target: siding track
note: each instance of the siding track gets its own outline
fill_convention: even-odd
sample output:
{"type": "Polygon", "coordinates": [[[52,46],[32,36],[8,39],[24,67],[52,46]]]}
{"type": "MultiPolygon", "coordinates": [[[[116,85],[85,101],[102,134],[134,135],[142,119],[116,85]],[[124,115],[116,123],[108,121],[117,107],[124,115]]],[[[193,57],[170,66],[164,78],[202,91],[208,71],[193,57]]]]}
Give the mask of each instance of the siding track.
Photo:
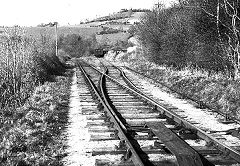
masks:
{"type": "Polygon", "coordinates": [[[113,148],[99,148],[92,151],[92,155],[104,155],[108,154],[117,155],[122,155],[121,160],[115,163],[102,159],[96,160],[96,165],[154,165],[166,165],[193,166],[204,165],[209,166],[217,164],[220,165],[228,165],[240,163],[240,152],[235,148],[229,147],[220,142],[218,139],[198,128],[181,117],[171,110],[176,108],[165,107],[144,94],[126,77],[125,73],[118,68],[111,65],[105,66],[103,64],[100,72],[97,68],[81,61],[78,65],[91,92],[92,97],[98,105],[99,115],[91,116],[91,121],[88,125],[93,134],[92,140],[96,141],[117,140],[117,145],[113,148]],[[98,129],[95,127],[101,125],[107,127],[98,129]],[[195,142],[192,146],[190,142],[195,142]]]}

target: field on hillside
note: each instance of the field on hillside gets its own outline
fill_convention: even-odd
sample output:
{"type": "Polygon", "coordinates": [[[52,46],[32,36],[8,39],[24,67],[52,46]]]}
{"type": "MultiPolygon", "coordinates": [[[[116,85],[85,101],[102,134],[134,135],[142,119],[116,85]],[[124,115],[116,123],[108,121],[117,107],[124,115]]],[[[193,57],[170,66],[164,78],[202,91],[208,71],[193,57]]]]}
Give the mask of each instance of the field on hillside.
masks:
{"type": "MultiPolygon", "coordinates": [[[[146,12],[133,12],[130,17],[126,17],[126,11],[125,13],[121,13],[124,17],[119,19],[115,14],[114,17],[118,18],[118,19],[112,19],[108,20],[109,19],[103,20],[105,21],[96,20],[89,22],[80,24],[79,27],[85,27],[83,28],[92,27],[99,27],[104,26],[116,29],[128,30],[128,28],[136,22],[140,22],[139,21],[144,14],[146,12]]],[[[112,17],[113,18],[113,15],[112,17]]]]}
{"type": "MultiPolygon", "coordinates": [[[[62,35],[62,34],[66,35],[71,34],[78,34],[83,37],[86,38],[92,37],[91,36],[96,34],[96,33],[101,31],[103,29],[100,27],[76,27],[78,26],[73,27],[69,26],[70,27],[65,26],[67,27],[58,27],[58,36],[62,35]]],[[[37,37],[44,33],[44,34],[48,34],[53,37],[55,36],[55,27],[26,27],[25,30],[27,35],[32,36],[37,36],[37,37]]]]}
{"type": "MultiPolygon", "coordinates": [[[[89,38],[101,31],[102,31],[102,28],[100,27],[89,27],[67,26],[65,27],[58,27],[58,36],[72,34],[78,34],[82,37],[85,38],[89,38]]],[[[38,39],[41,39],[41,36],[46,36],[55,39],[55,27],[24,27],[20,28],[24,31],[24,35],[27,37],[38,39]]],[[[0,36],[3,36],[4,34],[4,29],[2,28],[0,28],[0,36]]]]}

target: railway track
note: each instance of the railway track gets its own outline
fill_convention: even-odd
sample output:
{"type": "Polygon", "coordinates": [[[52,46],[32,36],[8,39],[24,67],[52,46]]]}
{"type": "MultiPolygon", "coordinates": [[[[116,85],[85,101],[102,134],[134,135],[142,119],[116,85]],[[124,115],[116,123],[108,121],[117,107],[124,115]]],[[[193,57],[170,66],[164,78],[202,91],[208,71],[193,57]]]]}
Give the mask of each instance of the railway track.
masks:
{"type": "Polygon", "coordinates": [[[230,123],[235,122],[240,124],[240,120],[234,117],[235,116],[230,116],[229,114],[221,112],[215,108],[212,107],[206,103],[203,102],[198,100],[193,97],[190,97],[183,93],[184,92],[179,92],[178,90],[174,89],[167,85],[156,80],[155,80],[152,78],[128,67],[125,67],[126,69],[134,73],[142,76],[156,83],[162,87],[164,87],[171,91],[171,92],[181,96],[183,99],[192,101],[196,103],[198,108],[212,110],[210,111],[215,112],[223,117],[222,122],[225,123],[230,123]]]}
{"type": "Polygon", "coordinates": [[[93,115],[89,115],[89,129],[93,133],[91,139],[94,142],[109,141],[107,146],[97,147],[91,151],[92,155],[100,157],[96,161],[95,165],[169,165],[190,166],[197,165],[230,165],[240,163],[240,153],[237,148],[229,147],[224,144],[216,137],[209,134],[185,120],[184,117],[178,116],[170,107],[164,106],[155,101],[150,97],[142,93],[140,89],[133,84],[120,69],[112,66],[102,66],[101,71],[96,68],[85,63],[77,63],[84,79],[80,84],[86,84],[92,97],[97,105],[98,112],[93,115]],[[112,161],[104,159],[104,155],[114,155],[118,156],[116,160],[112,161]]]}

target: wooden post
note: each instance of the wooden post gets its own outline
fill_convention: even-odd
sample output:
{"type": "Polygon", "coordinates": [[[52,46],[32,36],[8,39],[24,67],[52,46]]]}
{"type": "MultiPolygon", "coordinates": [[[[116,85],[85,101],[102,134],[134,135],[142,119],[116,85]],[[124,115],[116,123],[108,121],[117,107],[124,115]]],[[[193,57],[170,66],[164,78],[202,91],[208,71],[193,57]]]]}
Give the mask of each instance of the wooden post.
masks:
{"type": "Polygon", "coordinates": [[[157,26],[158,24],[158,20],[160,7],[160,3],[159,0],[157,4],[154,5],[157,7],[157,26]]]}
{"type": "Polygon", "coordinates": [[[55,46],[56,56],[58,56],[58,40],[57,27],[58,22],[54,22],[55,26],[55,46]]]}

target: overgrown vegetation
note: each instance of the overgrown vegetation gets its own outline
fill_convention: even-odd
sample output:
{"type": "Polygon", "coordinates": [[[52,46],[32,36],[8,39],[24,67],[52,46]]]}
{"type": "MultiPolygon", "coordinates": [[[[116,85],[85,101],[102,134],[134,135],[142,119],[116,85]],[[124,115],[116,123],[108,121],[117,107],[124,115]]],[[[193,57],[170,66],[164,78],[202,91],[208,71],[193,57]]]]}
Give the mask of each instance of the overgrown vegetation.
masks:
{"type": "Polygon", "coordinates": [[[65,151],[65,139],[62,134],[68,121],[67,117],[68,111],[69,95],[69,90],[71,82],[71,73],[69,73],[68,77],[58,76],[54,82],[47,82],[36,88],[33,94],[23,106],[16,109],[12,108],[2,109],[0,119],[0,165],[9,166],[44,166],[48,165],[55,166],[63,166],[62,158],[67,155],[65,151]]]}
{"type": "Polygon", "coordinates": [[[198,67],[207,70],[211,75],[212,71],[223,72],[233,79],[237,78],[239,71],[239,61],[240,57],[239,44],[240,17],[239,12],[239,5],[238,0],[229,1],[225,0],[210,1],[204,0],[181,0],[180,3],[174,5],[170,8],[166,8],[162,5],[157,6],[153,11],[146,13],[144,17],[142,17],[141,24],[137,26],[137,34],[145,49],[148,50],[147,55],[148,59],[159,64],[163,64],[180,69],[189,66],[198,67]]]}
{"type": "Polygon", "coordinates": [[[65,71],[65,66],[59,60],[55,55],[55,49],[51,39],[47,34],[41,34],[41,38],[37,40],[32,38],[26,37],[24,30],[17,27],[5,29],[5,34],[1,37],[0,54],[0,96],[1,94],[0,103],[0,108],[11,107],[16,107],[20,106],[25,103],[35,86],[41,84],[54,78],[53,75],[60,75],[65,71]]]}
{"type": "Polygon", "coordinates": [[[47,33],[42,32],[40,36],[30,37],[24,30],[19,27],[12,27],[4,29],[4,33],[1,37],[0,54],[0,129],[0,165],[12,166],[13,165],[23,166],[42,165],[62,165],[61,159],[64,155],[64,138],[61,138],[61,134],[67,122],[68,103],[70,80],[71,73],[66,74],[66,65],[60,62],[59,58],[55,54],[55,48],[53,38],[47,33]]]}

